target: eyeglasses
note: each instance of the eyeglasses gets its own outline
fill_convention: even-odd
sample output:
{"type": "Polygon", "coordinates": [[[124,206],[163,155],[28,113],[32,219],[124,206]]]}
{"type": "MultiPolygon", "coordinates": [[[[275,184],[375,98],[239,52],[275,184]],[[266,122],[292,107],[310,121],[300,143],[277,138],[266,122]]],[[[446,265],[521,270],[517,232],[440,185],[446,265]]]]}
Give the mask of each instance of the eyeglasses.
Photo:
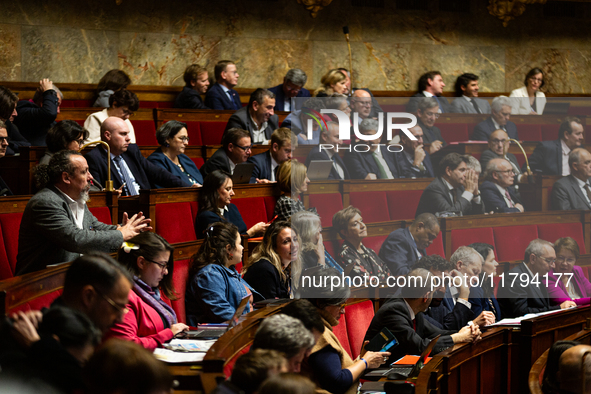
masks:
{"type": "Polygon", "coordinates": [[[538,257],[543,260],[547,263],[550,264],[554,264],[556,260],[557,259],[550,259],[540,256],[535,255],[538,257]]]}
{"type": "Polygon", "coordinates": [[[353,103],[356,104],[363,106],[367,106],[368,107],[372,105],[372,102],[370,101],[360,101],[354,100],[353,103]]]}
{"type": "Polygon", "coordinates": [[[438,119],[440,117],[440,113],[428,112],[424,112],[425,116],[430,117],[435,117],[433,118],[438,119]]]}
{"type": "Polygon", "coordinates": [[[8,137],[0,137],[0,143],[8,143],[10,142],[10,138],[8,137]]]}
{"type": "Polygon", "coordinates": [[[508,142],[509,141],[505,139],[499,140],[501,139],[493,139],[495,140],[491,140],[491,143],[495,145],[500,144],[504,144],[508,142]]]}
{"type": "Polygon", "coordinates": [[[183,142],[189,142],[190,138],[188,136],[184,136],[182,137],[178,137],[179,140],[183,142]]]}
{"type": "Polygon", "coordinates": [[[530,80],[534,82],[543,82],[543,79],[531,77],[530,80]]]}
{"type": "Polygon", "coordinates": [[[80,146],[82,146],[84,143],[84,139],[80,139],[73,141],[75,142],[80,146]]]}
{"type": "Polygon", "coordinates": [[[500,173],[506,174],[513,173],[514,173],[514,170],[512,169],[508,170],[502,171],[499,170],[495,172],[500,173]]]}
{"type": "Polygon", "coordinates": [[[118,304],[109,297],[104,294],[101,292],[95,289],[99,295],[113,307],[117,312],[121,314],[125,314],[129,312],[129,310],[126,306],[122,306],[118,304]]]}
{"type": "Polygon", "coordinates": [[[253,145],[246,146],[242,146],[235,144],[233,145],[241,149],[246,152],[246,151],[250,151],[252,149],[253,145]]]}
{"type": "Polygon", "coordinates": [[[576,261],[576,259],[572,258],[566,258],[563,256],[558,256],[556,260],[557,262],[561,262],[565,261],[570,264],[574,264],[576,261]]]}
{"type": "Polygon", "coordinates": [[[145,260],[149,262],[153,263],[159,266],[161,269],[163,271],[168,269],[168,264],[166,263],[162,263],[151,260],[144,257],[145,260]]]}

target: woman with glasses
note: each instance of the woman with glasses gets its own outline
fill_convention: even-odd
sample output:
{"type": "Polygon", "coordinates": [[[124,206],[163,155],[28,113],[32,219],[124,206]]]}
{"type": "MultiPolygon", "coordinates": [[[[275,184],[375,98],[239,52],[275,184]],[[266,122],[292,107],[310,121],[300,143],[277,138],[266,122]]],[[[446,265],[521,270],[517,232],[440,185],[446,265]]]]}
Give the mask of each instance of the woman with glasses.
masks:
{"type": "Polygon", "coordinates": [[[132,290],[129,294],[129,301],[121,322],[117,323],[108,333],[108,337],[116,337],[135,342],[150,350],[160,347],[179,333],[188,329],[187,325],[177,322],[177,317],[173,309],[162,299],[161,294],[165,295],[170,300],[176,300],[177,296],[173,283],[173,253],[174,249],[163,237],[151,232],[143,232],[126,242],[118,254],[118,261],[123,265],[133,274],[134,282],[132,290]]]}
{"type": "Polygon", "coordinates": [[[549,279],[547,287],[550,300],[553,305],[558,305],[570,300],[575,302],[578,305],[587,305],[590,303],[591,291],[591,282],[587,279],[580,266],[575,265],[580,254],[578,244],[573,238],[566,237],[557,239],[554,245],[556,256],[555,267],[549,272],[549,279]]]}
{"type": "MultiPolygon", "coordinates": [[[[186,124],[175,120],[171,120],[161,126],[156,132],[156,137],[160,147],[149,156],[148,160],[177,176],[184,182],[186,186],[195,186],[200,187],[203,183],[203,177],[193,161],[184,153],[189,142],[189,138],[186,124]]],[[[165,187],[156,184],[156,188],[165,187]]]]}
{"type": "Polygon", "coordinates": [[[44,155],[40,160],[39,164],[49,164],[49,162],[54,153],[63,150],[71,150],[78,151],[83,144],[84,140],[88,138],[89,132],[73,120],[63,120],[51,128],[48,132],[46,139],[47,149],[44,155]]]}
{"type": "Polygon", "coordinates": [[[198,197],[198,211],[194,226],[197,238],[200,239],[205,238],[205,230],[209,228],[213,223],[220,222],[229,222],[236,225],[240,234],[246,238],[253,237],[260,235],[266,230],[269,224],[261,221],[248,229],[237,207],[230,201],[235,194],[233,190],[233,183],[230,175],[220,170],[215,170],[206,176],[198,197]]]}
{"type": "Polygon", "coordinates": [[[527,74],[524,81],[524,87],[516,89],[511,92],[510,97],[514,97],[512,100],[512,114],[519,114],[526,115],[530,114],[535,115],[540,115],[543,113],[546,102],[545,94],[539,90],[544,86],[544,73],[541,69],[536,67],[530,70],[527,74]]]}
{"type": "Polygon", "coordinates": [[[85,141],[85,143],[99,141],[101,140],[100,129],[103,122],[109,117],[117,117],[125,121],[126,124],[129,129],[129,136],[131,140],[131,143],[136,143],[136,140],[133,126],[129,119],[130,116],[139,109],[139,100],[136,94],[126,89],[120,89],[112,94],[109,98],[109,108],[105,108],[104,110],[92,114],[85,120],[84,127],[89,131],[90,135],[85,141]]]}

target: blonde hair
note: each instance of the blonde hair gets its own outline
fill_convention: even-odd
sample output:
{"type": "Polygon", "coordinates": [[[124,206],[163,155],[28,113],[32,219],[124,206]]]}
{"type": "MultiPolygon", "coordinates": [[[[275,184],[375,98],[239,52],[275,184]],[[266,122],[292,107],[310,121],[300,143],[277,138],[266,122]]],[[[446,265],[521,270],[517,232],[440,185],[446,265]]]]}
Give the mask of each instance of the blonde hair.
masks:
{"type": "Polygon", "coordinates": [[[309,211],[301,211],[292,215],[291,219],[292,223],[292,227],[296,230],[300,237],[300,244],[303,250],[308,250],[315,249],[318,247],[312,241],[318,231],[322,229],[320,218],[317,214],[309,211]]]}
{"type": "Polygon", "coordinates": [[[256,246],[247,263],[243,268],[242,275],[244,276],[250,267],[262,259],[268,259],[271,263],[278,271],[282,281],[288,280],[283,269],[281,258],[276,251],[276,250],[279,233],[286,228],[291,229],[291,224],[287,221],[276,221],[268,228],[263,237],[263,241],[256,246]]]}
{"type": "Polygon", "coordinates": [[[304,164],[299,162],[295,159],[291,159],[286,161],[279,166],[277,174],[277,182],[282,193],[300,194],[301,190],[299,188],[304,182],[307,176],[307,170],[304,164]],[[294,189],[292,191],[292,184],[294,189]]]}
{"type": "Polygon", "coordinates": [[[337,85],[337,83],[347,79],[346,75],[341,71],[337,69],[333,69],[335,70],[331,70],[321,78],[321,82],[323,86],[319,87],[313,94],[315,97],[322,93],[328,95],[326,96],[330,96],[335,92],[331,85],[337,85]]]}

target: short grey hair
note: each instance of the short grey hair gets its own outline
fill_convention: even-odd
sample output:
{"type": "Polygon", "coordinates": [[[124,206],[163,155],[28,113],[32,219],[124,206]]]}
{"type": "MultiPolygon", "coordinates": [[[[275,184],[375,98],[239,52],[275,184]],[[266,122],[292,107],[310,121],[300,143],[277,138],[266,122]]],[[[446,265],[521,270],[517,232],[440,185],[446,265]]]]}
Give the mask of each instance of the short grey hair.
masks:
{"type": "Polygon", "coordinates": [[[583,151],[587,149],[581,148],[576,148],[569,153],[568,162],[570,168],[575,163],[580,163],[582,150],[583,151]]]}
{"type": "Polygon", "coordinates": [[[486,180],[490,181],[494,181],[493,174],[495,172],[500,171],[499,166],[498,164],[502,161],[504,161],[510,164],[508,160],[501,158],[494,158],[489,161],[486,168],[485,172],[482,177],[486,180]]]}
{"type": "Polygon", "coordinates": [[[467,159],[467,168],[470,169],[474,170],[476,172],[481,173],[482,171],[482,169],[480,163],[477,159],[470,155],[466,155],[467,159]]]}
{"type": "Polygon", "coordinates": [[[544,247],[549,247],[553,249],[553,244],[547,241],[538,238],[531,241],[525,251],[524,260],[528,265],[531,254],[534,254],[540,256],[544,251],[544,247]]]}
{"type": "Polygon", "coordinates": [[[502,95],[493,99],[491,107],[494,112],[499,112],[501,111],[503,106],[507,106],[512,107],[511,103],[511,99],[507,97],[502,95]]]}
{"type": "Polygon", "coordinates": [[[435,98],[431,97],[429,98],[423,98],[419,99],[418,108],[422,112],[424,112],[429,109],[440,106],[438,102],[435,98]]]}
{"type": "Polygon", "coordinates": [[[377,132],[378,128],[379,128],[379,124],[378,120],[370,118],[366,118],[361,122],[359,126],[359,130],[362,132],[366,132],[372,130],[377,132]]]}
{"type": "Polygon", "coordinates": [[[287,359],[294,357],[304,349],[309,349],[315,345],[315,339],[311,332],[307,329],[300,320],[283,314],[276,314],[263,320],[256,332],[251,349],[264,349],[275,350],[284,353],[287,359]]]}
{"type": "Polygon", "coordinates": [[[291,69],[286,73],[285,77],[286,81],[293,83],[295,85],[303,87],[306,84],[307,80],[307,76],[306,74],[303,70],[296,68],[292,69],[291,69]]]}
{"type": "Polygon", "coordinates": [[[466,263],[474,264],[478,263],[482,264],[484,260],[482,255],[472,248],[468,246],[461,246],[451,255],[450,261],[455,267],[458,261],[463,261],[461,262],[466,263]]]}
{"type": "MultiPolygon", "coordinates": [[[[40,89],[37,89],[33,97],[33,101],[34,103],[38,103],[42,101],[43,93],[40,89]]],[[[54,90],[61,100],[63,100],[63,95],[61,91],[56,85],[52,83],[52,89],[54,90]]]]}

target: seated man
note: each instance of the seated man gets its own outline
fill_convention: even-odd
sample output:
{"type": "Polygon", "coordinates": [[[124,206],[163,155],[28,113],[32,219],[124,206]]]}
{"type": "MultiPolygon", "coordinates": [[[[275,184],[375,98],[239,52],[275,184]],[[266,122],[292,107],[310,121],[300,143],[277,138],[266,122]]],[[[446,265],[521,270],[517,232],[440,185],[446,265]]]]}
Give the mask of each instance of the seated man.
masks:
{"type": "Polygon", "coordinates": [[[209,109],[203,102],[201,95],[206,93],[209,86],[210,86],[208,73],[206,69],[198,64],[190,64],[185,70],[183,78],[185,82],[185,86],[174,102],[174,108],[191,109],[209,109]]]}
{"type": "Polygon", "coordinates": [[[484,207],[478,189],[478,178],[474,171],[467,169],[468,157],[457,153],[450,153],[443,158],[439,165],[440,174],[422,193],[416,213],[417,216],[425,212],[429,212],[434,214],[438,212],[462,212],[463,215],[478,214],[484,213],[484,207]]]}
{"type": "Polygon", "coordinates": [[[404,148],[403,152],[396,153],[394,156],[396,160],[400,178],[430,178],[435,176],[429,153],[423,149],[424,134],[420,126],[417,125],[408,129],[418,140],[412,140],[404,133],[400,133],[400,143],[404,148]]]}
{"type": "Polygon", "coordinates": [[[431,71],[424,74],[419,78],[418,85],[418,93],[414,94],[409,101],[406,108],[406,112],[416,113],[419,103],[421,98],[428,97],[434,97],[438,104],[438,113],[450,112],[450,106],[448,100],[442,95],[445,84],[439,71],[431,71]]]}
{"type": "Polygon", "coordinates": [[[299,98],[311,97],[310,91],[302,87],[307,83],[307,75],[303,70],[295,68],[289,70],[286,74],[283,80],[283,83],[274,87],[267,89],[275,94],[276,99],[274,109],[276,111],[286,111],[299,110],[301,107],[301,100],[295,100],[295,108],[292,108],[291,103],[291,99],[296,97],[299,98]]]}
{"type": "Polygon", "coordinates": [[[551,195],[551,210],[587,210],[591,209],[591,187],[590,183],[591,171],[591,154],[585,148],[577,148],[570,152],[569,159],[570,175],[562,178],[553,184],[551,195]]]}
{"type": "Polygon", "coordinates": [[[4,120],[9,140],[9,145],[6,150],[6,155],[13,155],[19,152],[19,147],[24,146],[29,146],[31,145],[20,133],[17,127],[12,123],[18,114],[16,110],[18,100],[18,96],[9,89],[3,86],[0,86],[0,120],[4,120]]]}
{"type": "Polygon", "coordinates": [[[15,273],[19,275],[40,270],[48,265],[72,261],[82,253],[93,251],[101,251],[111,253],[117,251],[123,242],[138,234],[142,229],[148,229],[149,219],[144,219],[141,213],[128,220],[125,213],[123,226],[107,225],[100,222],[90,213],[86,204],[92,178],[85,158],[73,151],[61,151],[53,155],[48,166],[39,166],[35,177],[42,189],[29,200],[23,214],[19,232],[18,252],[15,273]]]}
{"type": "Polygon", "coordinates": [[[559,128],[559,139],[554,141],[543,141],[538,144],[529,159],[530,167],[533,172],[540,172],[544,175],[559,175],[566,176],[570,174],[569,159],[569,153],[573,150],[583,145],[584,141],[584,129],[581,120],[578,118],[569,116],[564,119],[559,128]]]}
{"type": "Polygon", "coordinates": [[[479,89],[478,82],[479,77],[477,75],[469,73],[464,73],[457,78],[455,86],[456,94],[457,98],[451,103],[451,112],[459,113],[478,114],[491,114],[491,109],[490,104],[485,100],[478,98],[478,93],[479,89]]]}
{"type": "Polygon", "coordinates": [[[350,176],[344,161],[339,155],[338,151],[344,142],[339,137],[339,124],[336,122],[327,122],[328,129],[321,128],[320,139],[320,145],[311,149],[305,162],[306,167],[309,167],[311,160],[333,160],[333,165],[331,171],[328,177],[329,180],[339,180],[350,179],[350,176]]]}
{"type": "Polygon", "coordinates": [[[205,101],[205,106],[215,110],[237,110],[242,108],[239,94],[233,89],[237,84],[239,76],[236,66],[232,61],[226,60],[222,60],[217,63],[214,69],[216,83],[210,87],[206,94],[205,101]]]}
{"type": "Polygon", "coordinates": [[[46,146],[45,138],[48,131],[55,123],[63,97],[61,91],[48,79],[43,79],[33,97],[33,101],[24,100],[18,101],[16,109],[19,115],[14,121],[23,137],[27,139],[33,146],[46,146]]]}
{"type": "Polygon", "coordinates": [[[208,176],[207,175],[215,170],[221,170],[229,174],[233,174],[236,165],[246,162],[250,156],[252,148],[251,140],[249,132],[238,128],[234,128],[226,131],[223,136],[221,143],[222,147],[217,150],[205,163],[200,169],[204,179],[208,176]]]}
{"type": "Polygon", "coordinates": [[[274,114],[275,97],[273,93],[267,90],[258,88],[251,94],[248,106],[237,110],[230,118],[225,128],[225,132],[233,128],[239,128],[249,131],[252,143],[255,144],[268,144],[272,134],[279,126],[278,116],[274,114]]]}
{"type": "Polygon", "coordinates": [[[491,133],[488,140],[488,148],[481,154],[480,163],[482,168],[486,169],[489,161],[494,158],[502,158],[508,160],[510,163],[515,175],[514,180],[515,185],[522,182],[527,182],[527,173],[522,173],[517,160],[514,154],[508,152],[510,144],[509,138],[507,134],[504,130],[499,129],[491,133]]]}
{"type": "Polygon", "coordinates": [[[555,306],[551,306],[546,285],[544,282],[544,277],[555,264],[556,256],[553,246],[550,242],[539,239],[531,241],[525,251],[525,255],[523,263],[516,266],[505,277],[504,286],[499,284],[497,299],[502,311],[503,317],[519,317],[531,313],[538,313],[552,310],[563,309],[576,306],[575,302],[569,300],[555,306]],[[521,282],[512,286],[508,278],[514,278],[516,273],[519,278],[528,278],[527,282],[520,279],[521,282]],[[528,284],[525,287],[521,283],[528,284]]]}
{"type": "Polygon", "coordinates": [[[589,394],[591,387],[591,358],[589,353],[591,353],[591,346],[587,345],[578,345],[565,350],[561,355],[559,361],[558,370],[556,376],[559,392],[567,394],[589,394]]]}
{"type": "Polygon", "coordinates": [[[439,107],[437,101],[433,98],[423,98],[419,100],[417,110],[417,125],[423,130],[423,139],[426,144],[431,144],[429,151],[430,154],[435,153],[443,147],[447,145],[441,134],[440,129],[434,125],[440,115],[438,111],[439,107]]]}
{"type": "Polygon", "coordinates": [[[519,213],[524,212],[524,208],[521,202],[520,195],[513,185],[514,181],[514,173],[511,164],[508,160],[501,158],[494,158],[488,162],[484,177],[485,181],[480,185],[480,189],[486,212],[519,213]]]}
{"type": "Polygon", "coordinates": [[[429,344],[430,340],[439,335],[441,335],[432,353],[438,353],[458,343],[465,343],[480,340],[480,331],[477,325],[465,326],[458,332],[441,330],[432,325],[425,317],[424,313],[428,308],[432,300],[431,283],[432,275],[426,269],[418,268],[408,273],[407,278],[417,278],[412,280],[407,279],[406,284],[401,291],[401,298],[396,298],[384,304],[375,314],[366,333],[364,340],[368,341],[374,338],[384,327],[389,329],[399,341],[399,345],[390,349],[391,355],[388,360],[388,364],[406,355],[419,355],[429,344]]]}
{"type": "Polygon", "coordinates": [[[412,224],[408,227],[398,229],[390,233],[382,245],[379,252],[379,256],[388,266],[392,275],[406,275],[410,270],[413,264],[426,255],[426,248],[430,246],[437,237],[440,231],[440,227],[438,219],[432,214],[427,213],[417,216],[412,224]]]}
{"type": "Polygon", "coordinates": [[[315,121],[315,118],[321,117],[320,110],[326,108],[325,102],[322,99],[313,97],[305,101],[300,110],[292,111],[284,120],[281,124],[281,127],[285,127],[290,129],[294,135],[297,135],[298,144],[312,144],[314,145],[319,143],[320,127],[319,123],[315,121]],[[309,119],[311,120],[312,126],[312,139],[308,138],[307,127],[309,119]]]}
{"type": "Polygon", "coordinates": [[[152,189],[159,185],[166,187],[184,187],[185,185],[181,179],[168,171],[148,161],[141,153],[136,144],[130,144],[129,130],[126,123],[119,117],[109,117],[101,124],[101,139],[110,146],[110,158],[108,158],[106,149],[100,144],[85,155],[91,175],[102,185],[108,180],[108,160],[111,160],[111,177],[115,189],[122,189],[122,195],[127,196],[139,195],[139,189],[152,189]]]}
{"type": "Polygon", "coordinates": [[[247,162],[255,164],[250,181],[250,183],[265,183],[277,181],[276,173],[280,164],[292,158],[292,135],[290,130],[286,128],[278,128],[271,136],[271,140],[270,149],[265,152],[250,157],[247,162]]]}
{"type": "MultiPolygon", "coordinates": [[[[352,145],[345,155],[344,160],[352,180],[353,179],[393,179],[398,178],[398,169],[394,155],[400,154],[388,151],[386,145],[380,146],[382,135],[373,140],[362,140],[356,145],[352,145]]],[[[377,119],[365,118],[358,127],[361,134],[370,136],[376,134],[379,127],[377,119]]]]}
{"type": "MultiPolygon", "coordinates": [[[[0,158],[4,157],[6,153],[9,143],[9,139],[5,123],[0,119],[0,158]]],[[[9,196],[13,194],[8,186],[0,176],[0,196],[9,196]]]]}
{"type": "Polygon", "coordinates": [[[491,134],[495,131],[500,129],[505,131],[511,139],[519,140],[517,129],[517,125],[509,120],[511,115],[511,103],[510,99],[504,96],[500,96],[493,99],[491,117],[481,122],[475,126],[473,133],[470,139],[473,140],[488,141],[491,134]]]}
{"type": "Polygon", "coordinates": [[[350,113],[351,121],[352,125],[354,121],[354,114],[357,114],[358,124],[361,124],[362,121],[370,117],[372,110],[372,98],[371,94],[367,91],[363,89],[359,89],[355,91],[350,99],[351,115],[350,113]]]}

